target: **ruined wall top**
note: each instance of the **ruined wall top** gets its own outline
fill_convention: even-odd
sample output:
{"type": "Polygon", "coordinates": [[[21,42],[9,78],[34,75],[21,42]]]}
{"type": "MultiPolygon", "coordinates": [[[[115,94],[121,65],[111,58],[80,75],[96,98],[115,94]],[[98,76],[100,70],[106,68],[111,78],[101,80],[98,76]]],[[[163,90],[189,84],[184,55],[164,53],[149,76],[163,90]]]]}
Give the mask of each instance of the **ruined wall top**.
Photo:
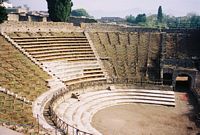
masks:
{"type": "Polygon", "coordinates": [[[191,32],[195,31],[199,31],[200,33],[200,30],[194,29],[168,29],[148,28],[144,28],[137,26],[129,26],[112,24],[92,23],[81,23],[80,26],[74,26],[73,23],[57,22],[38,22],[20,21],[22,22],[14,21],[7,21],[0,25],[0,31],[3,32],[11,33],[12,32],[81,32],[85,31],[92,32],[159,32],[176,33],[191,32]]]}
{"type": "Polygon", "coordinates": [[[121,25],[113,24],[97,23],[82,23],[81,25],[81,29],[82,28],[88,31],[93,32],[111,32],[115,31],[124,32],[159,32],[174,33],[178,33],[193,32],[200,31],[200,29],[179,29],[181,28],[177,29],[166,29],[150,28],[146,28],[138,26],[133,26],[121,25]]]}
{"type": "Polygon", "coordinates": [[[84,31],[79,27],[73,25],[73,23],[56,22],[30,22],[26,21],[22,22],[8,21],[10,22],[4,22],[4,23],[0,25],[0,28],[1,32],[5,32],[9,33],[14,32],[71,32],[75,31],[80,32],[84,31]]]}

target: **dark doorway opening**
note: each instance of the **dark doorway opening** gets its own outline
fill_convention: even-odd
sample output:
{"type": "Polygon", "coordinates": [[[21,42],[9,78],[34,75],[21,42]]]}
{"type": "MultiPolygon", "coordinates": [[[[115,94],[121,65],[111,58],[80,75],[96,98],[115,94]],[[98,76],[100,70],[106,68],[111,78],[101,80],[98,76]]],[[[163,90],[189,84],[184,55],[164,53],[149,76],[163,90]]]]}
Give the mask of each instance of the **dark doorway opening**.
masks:
{"type": "Polygon", "coordinates": [[[189,92],[191,88],[192,78],[188,75],[179,75],[176,77],[176,81],[175,90],[179,92],[189,92]]]}
{"type": "Polygon", "coordinates": [[[167,73],[163,74],[163,84],[166,85],[172,85],[172,73],[167,73]]]}

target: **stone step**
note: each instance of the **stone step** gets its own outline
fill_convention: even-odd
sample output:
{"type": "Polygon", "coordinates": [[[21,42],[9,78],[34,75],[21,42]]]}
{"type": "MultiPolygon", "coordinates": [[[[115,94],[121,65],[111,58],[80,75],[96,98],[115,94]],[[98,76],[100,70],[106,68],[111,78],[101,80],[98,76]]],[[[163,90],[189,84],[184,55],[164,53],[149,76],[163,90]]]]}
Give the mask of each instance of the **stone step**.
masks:
{"type": "Polygon", "coordinates": [[[92,75],[85,75],[77,78],[73,78],[66,80],[63,81],[68,85],[70,85],[80,83],[94,81],[102,80],[106,80],[105,76],[103,75],[105,74],[96,74],[92,75]]]}
{"type": "Polygon", "coordinates": [[[83,71],[83,74],[86,75],[99,74],[103,74],[103,71],[102,70],[99,70],[95,71],[83,71]]]}
{"type": "Polygon", "coordinates": [[[94,56],[94,53],[92,52],[59,52],[55,53],[49,53],[43,54],[31,55],[35,58],[39,58],[48,57],[54,56],[67,55],[71,56],[76,55],[74,56],[81,55],[94,56]]]}
{"type": "Polygon", "coordinates": [[[69,62],[66,60],[58,60],[60,61],[50,62],[43,62],[42,64],[46,67],[56,68],[59,67],[58,69],[60,69],[60,67],[75,67],[80,65],[83,66],[85,65],[90,66],[97,66],[98,65],[97,61],[93,61],[83,62],[69,62]]]}
{"type": "Polygon", "coordinates": [[[70,41],[66,40],[62,41],[52,40],[54,41],[42,41],[44,42],[40,41],[28,42],[17,42],[18,45],[40,45],[45,44],[60,43],[69,44],[74,43],[78,44],[79,43],[88,43],[88,44],[90,43],[86,40],[78,40],[70,41]]]}
{"type": "Polygon", "coordinates": [[[84,36],[68,36],[70,37],[66,36],[33,36],[29,37],[10,37],[15,40],[19,39],[17,40],[22,39],[20,40],[27,39],[42,39],[55,38],[87,38],[84,36]]]}
{"type": "Polygon", "coordinates": [[[71,64],[65,65],[59,65],[51,67],[48,68],[55,70],[56,71],[65,70],[63,71],[67,70],[71,70],[72,68],[75,69],[81,69],[82,70],[88,68],[97,68],[100,66],[97,64],[83,64],[83,63],[78,65],[74,63],[74,64],[69,65],[71,64]]]}
{"type": "Polygon", "coordinates": [[[64,47],[67,49],[71,49],[82,48],[86,47],[84,48],[91,48],[88,43],[75,43],[71,44],[73,43],[67,44],[57,44],[59,43],[51,44],[47,44],[49,43],[45,44],[31,45],[20,45],[21,47],[27,50],[29,49],[33,49],[33,48],[38,50],[40,49],[44,49],[42,50],[47,49],[53,49],[57,48],[64,47]]]}
{"type": "Polygon", "coordinates": [[[93,53],[92,49],[81,49],[83,48],[79,49],[80,48],[76,49],[72,49],[74,50],[68,49],[52,49],[45,51],[41,50],[43,51],[37,50],[38,51],[28,52],[32,55],[44,54],[51,53],[61,52],[59,53],[64,52],[76,52],[74,53],[81,52],[88,52],[93,53]]]}
{"type": "Polygon", "coordinates": [[[56,38],[28,38],[18,39],[14,39],[15,42],[31,42],[46,41],[55,41],[66,40],[70,40],[68,41],[73,40],[87,40],[87,38],[85,37],[58,37],[56,38]]]}
{"type": "Polygon", "coordinates": [[[82,99],[90,97],[96,97],[103,94],[114,94],[112,93],[117,94],[132,94],[144,96],[160,97],[169,98],[175,98],[174,94],[172,93],[169,94],[168,91],[163,91],[151,90],[135,89],[130,90],[126,90],[116,89],[117,90],[107,91],[109,90],[104,90],[93,92],[89,92],[86,94],[80,95],[80,99],[82,99]],[[167,94],[165,93],[167,92],[167,94]]]}
{"type": "Polygon", "coordinates": [[[56,56],[45,58],[38,58],[36,59],[42,62],[45,61],[52,61],[62,59],[64,59],[68,61],[84,61],[84,60],[88,61],[92,60],[90,61],[95,60],[96,60],[96,58],[92,56],[87,57],[87,56],[84,55],[80,56],[67,56],[63,55],[65,56],[61,55],[63,56],[56,56]]]}
{"type": "Polygon", "coordinates": [[[100,67],[96,68],[93,67],[91,68],[84,69],[84,72],[97,71],[101,70],[101,68],[100,67]]]}
{"type": "Polygon", "coordinates": [[[48,45],[45,46],[40,46],[34,47],[36,46],[31,46],[21,47],[25,49],[26,49],[27,52],[43,51],[55,50],[59,50],[68,49],[69,50],[70,49],[71,50],[76,50],[74,51],[81,49],[86,49],[84,50],[89,49],[90,51],[91,47],[87,45],[72,46],[62,45],[57,45],[59,46],[55,45],[56,46],[52,45],[54,46],[48,45]]]}
{"type": "Polygon", "coordinates": [[[58,75],[56,73],[56,76],[58,76],[60,79],[64,81],[69,80],[72,78],[79,78],[83,76],[84,75],[80,72],[71,72],[73,73],[69,73],[68,75],[58,75]]]}

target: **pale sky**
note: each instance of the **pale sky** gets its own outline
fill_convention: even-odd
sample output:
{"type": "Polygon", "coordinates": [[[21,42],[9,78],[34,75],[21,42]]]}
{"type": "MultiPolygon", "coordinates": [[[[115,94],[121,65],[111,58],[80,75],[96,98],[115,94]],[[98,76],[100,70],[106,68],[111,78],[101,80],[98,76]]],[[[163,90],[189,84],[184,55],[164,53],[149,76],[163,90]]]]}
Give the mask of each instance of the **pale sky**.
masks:
{"type": "MultiPolygon", "coordinates": [[[[131,14],[135,16],[139,13],[146,13],[147,15],[152,14],[156,14],[158,9],[159,5],[161,5],[164,13],[167,14],[177,16],[183,16],[187,14],[188,13],[195,13],[200,14],[200,0],[72,0],[74,4],[73,9],[82,8],[86,9],[89,13],[91,15],[95,17],[95,18],[99,18],[105,16],[115,16],[124,17],[131,14]]],[[[31,9],[32,10],[39,10],[46,11],[47,9],[47,5],[46,0],[10,0],[11,3],[15,6],[17,6],[27,4],[31,9]]]]}

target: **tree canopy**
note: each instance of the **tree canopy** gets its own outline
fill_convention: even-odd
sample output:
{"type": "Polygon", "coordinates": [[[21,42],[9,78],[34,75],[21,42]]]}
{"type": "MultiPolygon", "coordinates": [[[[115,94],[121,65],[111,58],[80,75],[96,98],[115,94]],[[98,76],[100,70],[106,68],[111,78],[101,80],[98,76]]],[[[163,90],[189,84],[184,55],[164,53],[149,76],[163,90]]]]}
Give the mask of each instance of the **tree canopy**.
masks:
{"type": "Polygon", "coordinates": [[[132,15],[128,15],[130,16],[126,16],[126,21],[129,23],[135,23],[135,17],[132,15]]]}
{"type": "Polygon", "coordinates": [[[146,22],[147,21],[146,14],[139,14],[135,17],[132,15],[126,16],[126,21],[131,24],[138,24],[136,25],[140,24],[138,25],[144,25],[146,22]]]}
{"type": "Polygon", "coordinates": [[[3,23],[6,19],[7,21],[7,15],[6,8],[2,6],[0,6],[0,23],[3,23]]]}
{"type": "Polygon", "coordinates": [[[82,9],[78,9],[72,10],[71,15],[71,16],[75,16],[82,17],[80,16],[90,17],[90,16],[86,10],[81,8],[82,9]]]}
{"type": "Polygon", "coordinates": [[[162,7],[160,5],[158,9],[157,20],[160,24],[161,23],[163,22],[163,18],[162,7]]]}
{"type": "Polygon", "coordinates": [[[71,12],[71,8],[73,5],[72,1],[70,0],[46,0],[48,5],[48,10],[50,19],[55,22],[63,22],[67,21],[69,17],[71,12]]]}
{"type": "Polygon", "coordinates": [[[146,14],[138,14],[136,18],[135,17],[135,22],[138,23],[142,23],[146,22],[146,14]]]}

